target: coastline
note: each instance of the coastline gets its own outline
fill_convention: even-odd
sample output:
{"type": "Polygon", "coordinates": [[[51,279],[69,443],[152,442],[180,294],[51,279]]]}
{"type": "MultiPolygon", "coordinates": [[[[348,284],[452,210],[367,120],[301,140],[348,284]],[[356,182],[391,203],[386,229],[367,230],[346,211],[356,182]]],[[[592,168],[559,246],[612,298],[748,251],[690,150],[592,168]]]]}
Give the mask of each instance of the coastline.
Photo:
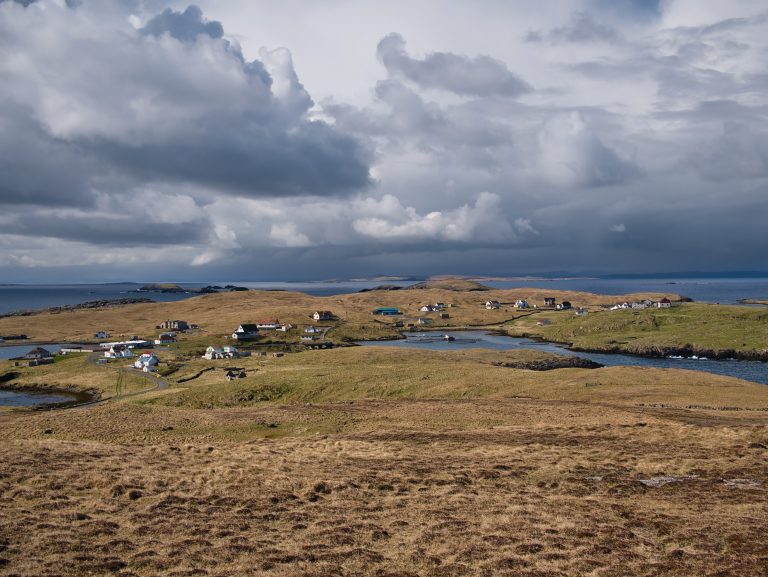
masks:
{"type": "Polygon", "coordinates": [[[24,394],[43,394],[58,395],[72,397],[71,400],[49,403],[44,403],[22,406],[4,405],[0,405],[0,412],[9,410],[16,411],[39,411],[59,409],[66,409],[89,405],[102,401],[101,392],[95,389],[81,389],[50,386],[40,384],[30,385],[18,385],[11,383],[2,383],[0,386],[0,391],[24,394]]]}
{"type": "MultiPolygon", "coordinates": [[[[641,351],[626,349],[617,346],[601,348],[597,347],[582,347],[574,346],[571,342],[548,339],[538,335],[523,333],[513,335],[500,328],[486,328],[467,326],[453,326],[447,327],[418,328],[402,332],[427,332],[448,333],[458,331],[473,331],[512,338],[522,338],[538,342],[559,345],[572,352],[625,355],[643,358],[670,358],[679,357],[689,359],[698,358],[719,361],[735,360],[739,361],[768,362],[768,351],[740,351],[733,349],[712,349],[693,346],[684,346],[680,347],[660,345],[654,345],[641,351]]],[[[394,341],[406,339],[401,332],[401,337],[385,337],[374,339],[360,339],[356,342],[394,341]]]]}

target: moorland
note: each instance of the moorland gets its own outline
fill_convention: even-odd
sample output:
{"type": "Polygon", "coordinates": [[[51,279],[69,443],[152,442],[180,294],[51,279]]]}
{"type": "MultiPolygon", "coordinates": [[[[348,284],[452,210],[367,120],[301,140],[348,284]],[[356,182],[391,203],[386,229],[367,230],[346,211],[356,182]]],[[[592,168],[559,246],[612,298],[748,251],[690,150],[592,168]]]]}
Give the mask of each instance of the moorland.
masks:
{"type": "MultiPolygon", "coordinates": [[[[574,368],[558,356],[534,351],[427,351],[350,345],[356,339],[398,338],[403,328],[489,328],[511,334],[533,334],[587,348],[694,347],[748,352],[768,349],[764,310],[682,303],[668,309],[607,311],[618,297],[541,290],[477,291],[464,286],[419,288],[323,297],[284,292],[246,292],[211,294],[173,303],[147,303],[0,319],[0,334],[27,333],[35,342],[92,342],[95,331],[108,330],[112,336],[156,336],[158,322],[183,318],[201,327],[178,336],[178,342],[154,349],[161,361],[154,379],[126,368],[126,358],[97,365],[95,353],[58,356],[53,364],[32,367],[0,360],[3,387],[47,387],[90,391],[100,402],[77,409],[0,411],[0,575],[201,575],[373,575],[377,576],[498,575],[548,576],[593,575],[760,575],[768,564],[768,547],[762,538],[768,528],[768,386],[699,372],[632,367],[574,368]],[[237,324],[275,317],[294,326],[285,333],[270,332],[243,347],[251,356],[213,360],[200,358],[207,345],[221,346],[237,324]],[[547,308],[517,309],[516,299],[540,304],[546,295],[590,312],[583,316],[547,308]],[[326,327],[322,339],[335,347],[313,351],[299,339],[308,324],[326,327]],[[418,310],[424,303],[445,302],[448,318],[418,310]],[[400,308],[405,316],[375,318],[370,311],[383,306],[400,308]],[[314,310],[333,312],[334,320],[312,321],[314,310]],[[500,309],[485,309],[486,300],[499,300],[500,309]]],[[[679,302],[679,295],[627,295],[627,300],[668,298],[679,302]]]]}

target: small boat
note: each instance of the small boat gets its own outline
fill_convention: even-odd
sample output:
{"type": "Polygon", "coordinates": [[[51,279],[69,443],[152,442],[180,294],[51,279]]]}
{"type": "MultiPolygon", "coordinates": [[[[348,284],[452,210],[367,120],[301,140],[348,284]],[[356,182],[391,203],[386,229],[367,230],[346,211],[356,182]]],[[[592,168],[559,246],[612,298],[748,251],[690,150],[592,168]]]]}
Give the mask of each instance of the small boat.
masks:
{"type": "Polygon", "coordinates": [[[455,337],[447,334],[446,334],[444,335],[443,336],[443,340],[446,341],[455,341],[455,337]]]}

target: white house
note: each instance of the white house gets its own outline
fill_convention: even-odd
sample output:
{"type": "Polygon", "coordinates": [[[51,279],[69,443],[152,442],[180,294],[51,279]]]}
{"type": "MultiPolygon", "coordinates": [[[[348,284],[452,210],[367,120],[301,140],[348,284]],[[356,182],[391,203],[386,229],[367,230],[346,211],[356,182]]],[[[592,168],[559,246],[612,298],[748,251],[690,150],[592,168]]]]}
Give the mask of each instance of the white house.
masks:
{"type": "Polygon", "coordinates": [[[485,308],[490,310],[493,309],[499,309],[500,305],[499,301],[493,300],[488,300],[485,304],[485,308]]]}
{"type": "Polygon", "coordinates": [[[430,304],[426,304],[419,308],[420,312],[433,312],[437,310],[434,306],[430,304]]]}
{"type": "Polygon", "coordinates": [[[315,334],[322,333],[324,329],[310,325],[304,331],[305,333],[310,334],[315,334]]]}
{"type": "Polygon", "coordinates": [[[280,328],[277,329],[277,330],[282,332],[286,332],[293,328],[293,326],[289,323],[283,323],[280,328]]]}
{"type": "Polygon", "coordinates": [[[238,341],[242,341],[253,340],[259,337],[259,330],[256,324],[241,324],[235,330],[232,334],[232,338],[238,341]]]}
{"type": "Polygon", "coordinates": [[[239,351],[233,346],[227,346],[219,348],[211,346],[208,346],[203,357],[208,360],[238,358],[240,355],[239,351]]]}
{"type": "Polygon", "coordinates": [[[257,328],[261,330],[276,330],[281,328],[281,324],[278,319],[262,319],[257,322],[257,328]]]}
{"type": "Polygon", "coordinates": [[[670,300],[666,298],[662,298],[661,300],[656,303],[657,308],[670,308],[671,304],[670,300]]]}
{"type": "Polygon", "coordinates": [[[152,352],[146,352],[141,355],[134,363],[134,367],[142,370],[145,372],[153,372],[156,368],[159,363],[159,359],[152,352]]]}
{"type": "Polygon", "coordinates": [[[515,307],[519,309],[524,309],[529,308],[529,304],[526,300],[522,299],[520,299],[515,302],[515,307]]]}
{"type": "Polygon", "coordinates": [[[326,320],[333,320],[334,316],[331,311],[315,311],[312,316],[313,320],[317,321],[326,320]]]}
{"type": "Polygon", "coordinates": [[[109,351],[105,351],[104,356],[107,358],[132,358],[134,355],[132,351],[126,345],[117,344],[110,347],[109,351]]]}

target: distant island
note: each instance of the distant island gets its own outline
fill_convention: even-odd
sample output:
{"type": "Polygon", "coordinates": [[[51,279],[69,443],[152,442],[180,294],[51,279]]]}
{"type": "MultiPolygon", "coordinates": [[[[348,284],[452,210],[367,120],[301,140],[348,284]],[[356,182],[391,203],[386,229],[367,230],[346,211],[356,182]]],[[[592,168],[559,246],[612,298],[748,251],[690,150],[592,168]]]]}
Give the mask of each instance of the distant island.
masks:
{"type": "Polygon", "coordinates": [[[476,281],[460,277],[440,277],[416,283],[412,285],[405,286],[385,284],[370,288],[363,289],[358,292],[384,291],[407,290],[425,290],[432,289],[464,292],[479,291],[487,291],[491,288],[483,285],[476,281]]]}
{"type": "Polygon", "coordinates": [[[172,293],[201,294],[208,294],[224,292],[231,292],[248,291],[249,289],[245,287],[230,285],[221,286],[215,285],[211,285],[200,288],[186,288],[174,283],[153,283],[142,286],[134,292],[172,293]]]}

